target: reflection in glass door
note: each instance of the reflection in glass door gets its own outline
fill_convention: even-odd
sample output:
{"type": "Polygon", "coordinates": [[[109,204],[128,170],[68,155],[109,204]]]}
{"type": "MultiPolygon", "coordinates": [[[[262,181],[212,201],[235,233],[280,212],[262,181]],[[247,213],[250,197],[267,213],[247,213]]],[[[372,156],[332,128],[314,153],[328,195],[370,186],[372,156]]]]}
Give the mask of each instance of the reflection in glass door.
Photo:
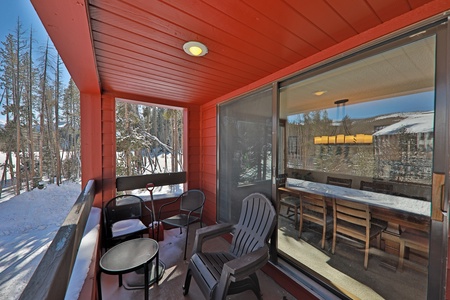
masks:
{"type": "Polygon", "coordinates": [[[251,193],[257,192],[271,196],[272,155],[272,89],[263,89],[242,97],[237,100],[225,103],[219,106],[219,124],[218,147],[219,151],[218,190],[218,201],[217,218],[219,222],[228,222],[237,223],[240,215],[242,200],[251,193]]]}
{"type": "Polygon", "coordinates": [[[283,136],[279,151],[279,186],[278,199],[279,211],[277,248],[279,253],[300,269],[350,298],[373,299],[426,299],[428,283],[429,245],[435,135],[435,112],[436,36],[431,36],[402,44],[391,49],[303,79],[282,84],[280,92],[280,120],[283,136]]]}

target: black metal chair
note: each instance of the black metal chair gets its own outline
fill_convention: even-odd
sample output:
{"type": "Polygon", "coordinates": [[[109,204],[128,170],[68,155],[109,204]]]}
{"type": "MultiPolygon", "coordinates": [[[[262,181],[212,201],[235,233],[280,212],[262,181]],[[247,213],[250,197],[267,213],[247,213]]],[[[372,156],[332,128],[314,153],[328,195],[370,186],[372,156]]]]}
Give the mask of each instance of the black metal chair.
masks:
{"type": "Polygon", "coordinates": [[[225,299],[227,295],[235,294],[250,289],[261,299],[260,287],[256,272],[267,263],[269,256],[268,240],[276,225],[276,212],[270,200],[260,193],[254,193],[244,198],[238,224],[219,224],[203,228],[197,230],[192,256],[190,260],[183,288],[184,295],[188,294],[192,275],[206,299],[225,299]],[[228,233],[234,231],[233,237],[229,252],[207,253],[202,251],[202,245],[204,241],[228,233]]]}
{"type": "Polygon", "coordinates": [[[152,215],[151,211],[145,204],[142,198],[135,195],[121,195],[112,199],[105,204],[103,209],[104,235],[104,248],[107,249],[116,244],[122,241],[133,238],[140,237],[148,231],[148,227],[143,222],[143,208],[149,211],[150,219],[152,215]]]}
{"type": "Polygon", "coordinates": [[[158,215],[158,220],[167,225],[180,228],[180,235],[182,232],[182,228],[186,226],[186,236],[184,254],[184,260],[186,260],[186,252],[189,230],[189,225],[196,222],[200,222],[200,227],[202,227],[202,212],[206,197],[202,191],[197,189],[193,189],[185,192],[179,196],[176,200],[162,205],[160,208],[158,215]],[[165,207],[176,203],[178,202],[180,203],[179,210],[178,214],[161,220],[161,214],[164,208],[165,207]]]}

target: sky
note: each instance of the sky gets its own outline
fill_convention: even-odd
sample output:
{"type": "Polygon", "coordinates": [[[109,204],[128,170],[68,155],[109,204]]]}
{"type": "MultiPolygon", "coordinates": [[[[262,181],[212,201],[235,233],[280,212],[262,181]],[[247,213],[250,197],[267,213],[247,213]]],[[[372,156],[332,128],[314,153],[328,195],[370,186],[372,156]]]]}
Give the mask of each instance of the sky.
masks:
{"type": "MultiPolygon", "coordinates": [[[[406,95],[393,98],[389,98],[354,104],[346,104],[345,107],[341,106],[338,108],[334,107],[326,109],[329,118],[336,121],[340,121],[345,115],[353,119],[360,119],[391,114],[400,113],[425,112],[434,111],[435,102],[434,99],[434,91],[428,91],[419,93],[406,95]]],[[[290,116],[289,117],[290,122],[303,121],[303,113],[290,116]]]]}
{"type": "Polygon", "coordinates": [[[31,26],[33,27],[33,31],[36,35],[36,40],[40,41],[45,43],[47,38],[47,34],[30,1],[31,0],[0,0],[1,4],[0,17],[0,35],[2,42],[6,35],[13,32],[16,26],[18,18],[22,24],[23,28],[27,30],[28,34],[31,26]]]}
{"type": "MultiPolygon", "coordinates": [[[[40,48],[45,47],[48,37],[47,33],[44,27],[32,5],[30,0],[0,0],[0,41],[5,41],[6,36],[10,33],[14,33],[19,18],[26,36],[29,36],[31,27],[33,30],[33,35],[35,42],[34,48],[37,52],[40,48]]],[[[66,70],[64,70],[63,84],[66,85],[70,77],[66,70]]]]}
{"type": "MultiPolygon", "coordinates": [[[[419,93],[406,95],[393,98],[389,98],[382,100],[367,102],[355,105],[346,105],[346,116],[357,118],[367,118],[385,114],[405,112],[417,112],[430,111],[434,110],[434,91],[432,91],[419,93]]],[[[330,116],[334,117],[334,114],[330,116]]]]}

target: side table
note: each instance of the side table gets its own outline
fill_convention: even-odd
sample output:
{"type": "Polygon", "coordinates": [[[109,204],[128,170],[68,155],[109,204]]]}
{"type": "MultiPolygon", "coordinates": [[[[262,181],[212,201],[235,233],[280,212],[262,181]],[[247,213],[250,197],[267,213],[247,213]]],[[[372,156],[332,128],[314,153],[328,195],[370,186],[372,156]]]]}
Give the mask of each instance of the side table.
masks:
{"type": "MultiPolygon", "coordinates": [[[[132,272],[139,269],[144,268],[144,279],[145,299],[148,300],[149,288],[149,266],[155,259],[156,270],[159,270],[159,246],[157,241],[149,238],[139,238],[123,242],[108,250],[101,258],[99,264],[99,271],[97,276],[99,299],[102,300],[101,279],[101,272],[113,275],[119,275],[119,286],[122,286],[122,274],[132,272]]],[[[159,279],[158,271],[156,271],[156,276],[155,281],[158,285],[159,279]]]]}

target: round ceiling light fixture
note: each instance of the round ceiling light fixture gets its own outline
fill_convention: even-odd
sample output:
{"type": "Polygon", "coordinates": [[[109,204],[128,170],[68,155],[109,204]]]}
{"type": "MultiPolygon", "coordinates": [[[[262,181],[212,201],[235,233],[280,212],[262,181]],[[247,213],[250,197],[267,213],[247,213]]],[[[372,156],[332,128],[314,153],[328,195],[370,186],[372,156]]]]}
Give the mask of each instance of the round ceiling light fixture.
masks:
{"type": "Polygon", "coordinates": [[[208,51],[207,47],[203,44],[199,42],[195,41],[188,41],[190,42],[186,42],[183,46],[184,51],[188,54],[192,56],[203,56],[207,54],[209,52],[208,51]]]}

